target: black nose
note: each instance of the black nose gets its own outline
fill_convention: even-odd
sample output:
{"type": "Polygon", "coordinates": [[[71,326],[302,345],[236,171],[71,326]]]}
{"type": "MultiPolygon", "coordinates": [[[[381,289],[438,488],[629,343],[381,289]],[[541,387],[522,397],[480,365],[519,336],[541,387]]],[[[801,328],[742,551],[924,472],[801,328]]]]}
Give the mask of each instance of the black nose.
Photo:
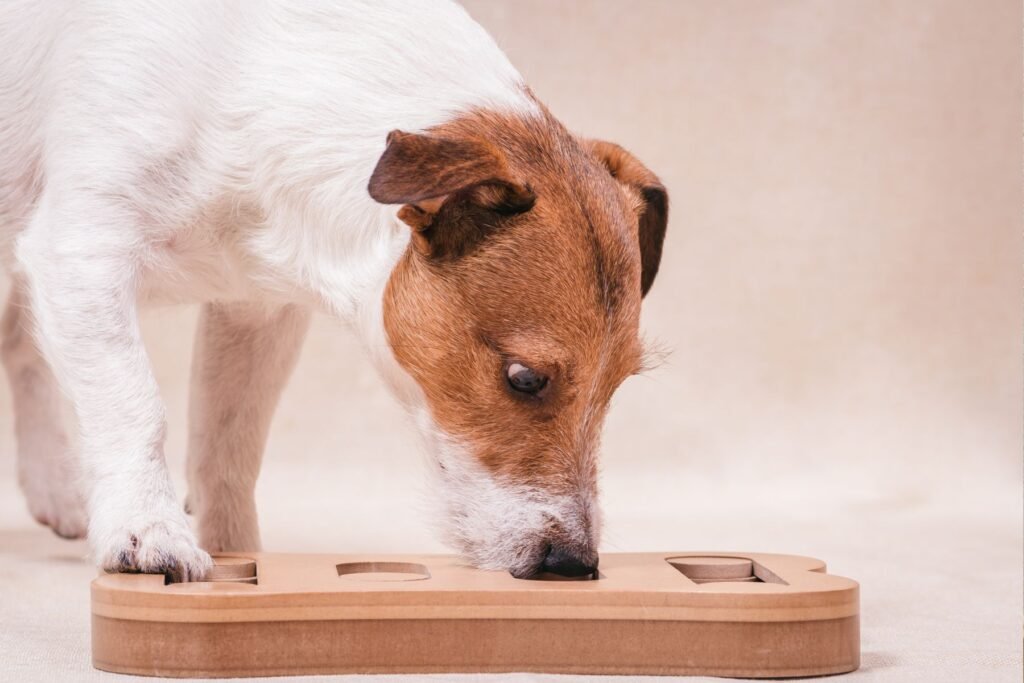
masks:
{"type": "Polygon", "coordinates": [[[589,557],[585,558],[560,546],[551,546],[540,568],[541,572],[548,572],[568,577],[577,577],[591,575],[597,571],[598,565],[598,557],[596,553],[589,557]]]}

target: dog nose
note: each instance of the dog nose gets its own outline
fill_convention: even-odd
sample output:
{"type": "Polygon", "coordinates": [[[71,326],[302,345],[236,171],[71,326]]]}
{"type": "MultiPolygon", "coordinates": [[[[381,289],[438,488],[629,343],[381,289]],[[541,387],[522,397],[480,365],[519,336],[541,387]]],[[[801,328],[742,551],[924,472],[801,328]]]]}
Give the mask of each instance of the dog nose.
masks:
{"type": "Polygon", "coordinates": [[[591,575],[597,571],[598,563],[598,557],[595,552],[591,557],[585,558],[560,546],[550,546],[539,571],[552,573],[568,577],[577,577],[591,575]]]}

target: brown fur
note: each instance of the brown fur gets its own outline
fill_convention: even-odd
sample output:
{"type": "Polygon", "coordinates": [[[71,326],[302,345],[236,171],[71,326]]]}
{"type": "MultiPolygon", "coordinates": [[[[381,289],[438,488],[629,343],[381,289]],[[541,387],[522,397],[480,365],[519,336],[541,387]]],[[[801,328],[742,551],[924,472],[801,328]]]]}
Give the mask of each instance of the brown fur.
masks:
{"type": "Polygon", "coordinates": [[[548,114],[530,120],[477,111],[421,135],[394,133],[370,183],[371,194],[380,201],[405,204],[399,215],[414,231],[413,246],[395,268],[385,294],[384,311],[387,334],[400,364],[420,383],[437,425],[466,444],[480,462],[499,479],[567,495],[596,491],[596,453],[600,429],[610,397],[623,380],[640,369],[642,350],[638,334],[640,302],[656,273],[667,216],[667,198],[657,178],[620,147],[577,139],[548,114]],[[537,397],[518,393],[507,387],[505,368],[515,361],[548,375],[549,383],[537,397]]]}

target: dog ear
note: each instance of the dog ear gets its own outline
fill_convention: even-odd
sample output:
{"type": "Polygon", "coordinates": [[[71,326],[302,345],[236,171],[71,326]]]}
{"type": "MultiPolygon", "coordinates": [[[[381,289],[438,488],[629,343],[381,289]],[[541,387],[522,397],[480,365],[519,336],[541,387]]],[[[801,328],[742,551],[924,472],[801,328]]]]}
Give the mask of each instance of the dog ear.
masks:
{"type": "Polygon", "coordinates": [[[641,259],[641,293],[644,297],[651,287],[659,268],[668,217],[668,202],[667,191],[655,174],[648,169],[634,156],[618,145],[604,141],[587,141],[592,151],[617,181],[631,188],[639,194],[644,203],[640,211],[638,235],[641,259]]]}
{"type": "Polygon", "coordinates": [[[528,211],[536,199],[531,189],[512,175],[500,150],[484,141],[450,138],[428,134],[411,134],[396,130],[388,135],[386,148],[371,176],[368,188],[371,198],[385,204],[404,204],[397,216],[413,229],[413,247],[425,256],[454,257],[464,253],[498,222],[494,218],[528,211]]]}

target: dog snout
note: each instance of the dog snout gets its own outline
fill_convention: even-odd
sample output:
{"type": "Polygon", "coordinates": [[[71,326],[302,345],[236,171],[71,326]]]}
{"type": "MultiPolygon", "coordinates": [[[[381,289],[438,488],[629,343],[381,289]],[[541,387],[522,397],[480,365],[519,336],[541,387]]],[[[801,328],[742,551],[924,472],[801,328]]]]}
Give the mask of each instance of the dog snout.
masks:
{"type": "Polygon", "coordinates": [[[567,577],[581,577],[595,574],[598,567],[598,554],[594,552],[583,552],[564,546],[555,544],[550,546],[538,570],[540,572],[547,572],[567,577]]]}

